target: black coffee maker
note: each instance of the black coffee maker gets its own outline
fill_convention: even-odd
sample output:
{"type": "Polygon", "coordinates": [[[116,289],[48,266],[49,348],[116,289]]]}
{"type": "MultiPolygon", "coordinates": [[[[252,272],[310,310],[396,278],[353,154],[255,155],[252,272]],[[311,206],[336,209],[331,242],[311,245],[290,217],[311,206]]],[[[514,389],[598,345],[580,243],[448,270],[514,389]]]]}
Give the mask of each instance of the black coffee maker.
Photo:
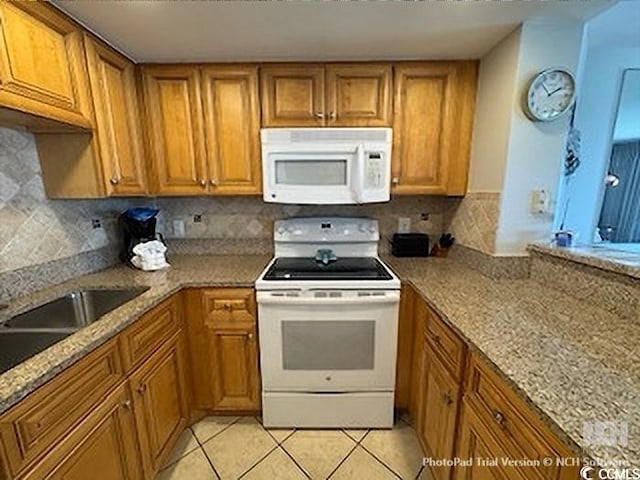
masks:
{"type": "Polygon", "coordinates": [[[134,255],[133,248],[140,243],[156,240],[160,240],[164,244],[166,244],[162,235],[156,232],[156,217],[159,212],[159,209],[149,208],[132,208],[127,210],[119,216],[119,224],[123,240],[122,250],[120,256],[122,261],[131,265],[131,259],[134,255]]]}

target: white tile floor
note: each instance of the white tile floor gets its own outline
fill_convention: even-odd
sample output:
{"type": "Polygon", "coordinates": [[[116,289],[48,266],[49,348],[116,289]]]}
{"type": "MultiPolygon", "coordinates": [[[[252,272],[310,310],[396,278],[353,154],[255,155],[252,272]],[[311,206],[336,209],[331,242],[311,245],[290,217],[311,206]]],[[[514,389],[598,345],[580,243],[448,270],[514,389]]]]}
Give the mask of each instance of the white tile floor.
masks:
{"type": "Polygon", "coordinates": [[[384,479],[427,480],[431,477],[422,467],[423,456],[414,430],[400,419],[392,430],[269,430],[263,428],[258,418],[250,417],[207,417],[183,433],[165,467],[158,476],[156,480],[192,480],[241,479],[251,480],[330,479],[369,480],[384,479]]]}

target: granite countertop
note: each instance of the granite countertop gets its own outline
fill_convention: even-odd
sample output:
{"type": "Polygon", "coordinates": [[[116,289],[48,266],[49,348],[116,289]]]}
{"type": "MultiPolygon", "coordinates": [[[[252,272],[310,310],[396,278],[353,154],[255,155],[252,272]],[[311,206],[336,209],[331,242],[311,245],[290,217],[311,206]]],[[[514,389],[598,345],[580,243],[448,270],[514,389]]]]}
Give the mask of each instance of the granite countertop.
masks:
{"type": "Polygon", "coordinates": [[[530,280],[493,280],[461,264],[445,259],[402,259],[386,256],[385,260],[403,280],[412,283],[425,299],[451,326],[500,371],[525,400],[532,404],[546,423],[557,433],[583,449],[584,453],[601,462],[621,461],[640,468],[640,365],[635,354],[640,343],[640,319],[624,319],[605,310],[580,301],[530,280]],[[589,421],[627,422],[628,426],[628,444],[615,447],[585,445],[582,437],[584,423],[589,421]]]}
{"type": "Polygon", "coordinates": [[[171,268],[156,272],[137,271],[125,266],[119,266],[77,278],[17,299],[9,304],[9,308],[1,313],[6,317],[37,306],[79,288],[107,288],[141,286],[150,286],[148,291],[110,312],[94,323],[82,329],[4,373],[0,374],[0,414],[6,410],[68,366],[117,334],[151,308],[181,289],[186,287],[227,286],[252,287],[254,282],[271,258],[265,255],[175,256],[170,257],[171,268]]]}
{"type": "MultiPolygon", "coordinates": [[[[498,369],[524,399],[532,403],[542,418],[559,434],[583,449],[586,454],[604,461],[626,461],[632,466],[640,466],[640,364],[634,356],[634,349],[640,342],[640,320],[625,319],[529,280],[493,280],[453,260],[383,257],[402,280],[412,283],[425,299],[453,328],[498,369]],[[616,447],[583,445],[582,434],[584,421],[605,421],[628,422],[628,445],[616,447]]],[[[123,266],[84,276],[12,302],[8,315],[41,304],[59,295],[81,287],[125,287],[143,285],[152,287],[140,296],[104,316],[101,320],[81,330],[0,376],[0,412],[4,411],[82,356],[115,335],[153,306],[184,287],[225,286],[251,286],[271,258],[267,256],[247,255],[225,256],[185,256],[172,256],[170,269],[152,273],[134,271],[123,266]]]]}

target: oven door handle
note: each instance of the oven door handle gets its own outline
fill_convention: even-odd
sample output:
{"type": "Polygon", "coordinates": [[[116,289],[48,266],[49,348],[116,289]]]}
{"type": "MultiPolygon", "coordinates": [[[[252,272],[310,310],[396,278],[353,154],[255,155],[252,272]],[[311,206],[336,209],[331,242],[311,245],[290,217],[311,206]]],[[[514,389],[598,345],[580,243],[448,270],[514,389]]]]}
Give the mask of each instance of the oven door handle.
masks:
{"type": "Polygon", "coordinates": [[[399,293],[385,293],[385,295],[370,295],[358,297],[318,297],[274,296],[270,293],[266,292],[257,292],[257,301],[259,304],[282,305],[363,305],[397,303],[399,300],[399,293]]]}

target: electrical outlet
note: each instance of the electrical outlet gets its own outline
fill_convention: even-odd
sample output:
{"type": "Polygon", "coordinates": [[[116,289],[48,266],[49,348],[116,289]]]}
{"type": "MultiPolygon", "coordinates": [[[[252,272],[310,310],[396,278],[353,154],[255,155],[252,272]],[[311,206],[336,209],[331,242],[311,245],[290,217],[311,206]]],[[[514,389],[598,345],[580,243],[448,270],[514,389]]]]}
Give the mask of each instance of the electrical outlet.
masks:
{"type": "Polygon", "coordinates": [[[426,212],[422,212],[420,215],[420,219],[423,221],[429,221],[430,219],[430,213],[426,212]]]}
{"type": "Polygon", "coordinates": [[[202,223],[202,214],[194,214],[193,217],[193,222],[196,223],[202,223]]]}
{"type": "Polygon", "coordinates": [[[411,219],[408,217],[401,217],[399,218],[398,219],[398,233],[409,233],[411,229],[411,219]]]}
{"type": "Polygon", "coordinates": [[[94,229],[98,229],[102,227],[100,219],[93,219],[91,220],[92,228],[94,229]]]}
{"type": "Polygon", "coordinates": [[[180,219],[177,219],[172,221],[174,236],[177,237],[181,238],[185,236],[185,224],[184,220],[180,219]]]}

